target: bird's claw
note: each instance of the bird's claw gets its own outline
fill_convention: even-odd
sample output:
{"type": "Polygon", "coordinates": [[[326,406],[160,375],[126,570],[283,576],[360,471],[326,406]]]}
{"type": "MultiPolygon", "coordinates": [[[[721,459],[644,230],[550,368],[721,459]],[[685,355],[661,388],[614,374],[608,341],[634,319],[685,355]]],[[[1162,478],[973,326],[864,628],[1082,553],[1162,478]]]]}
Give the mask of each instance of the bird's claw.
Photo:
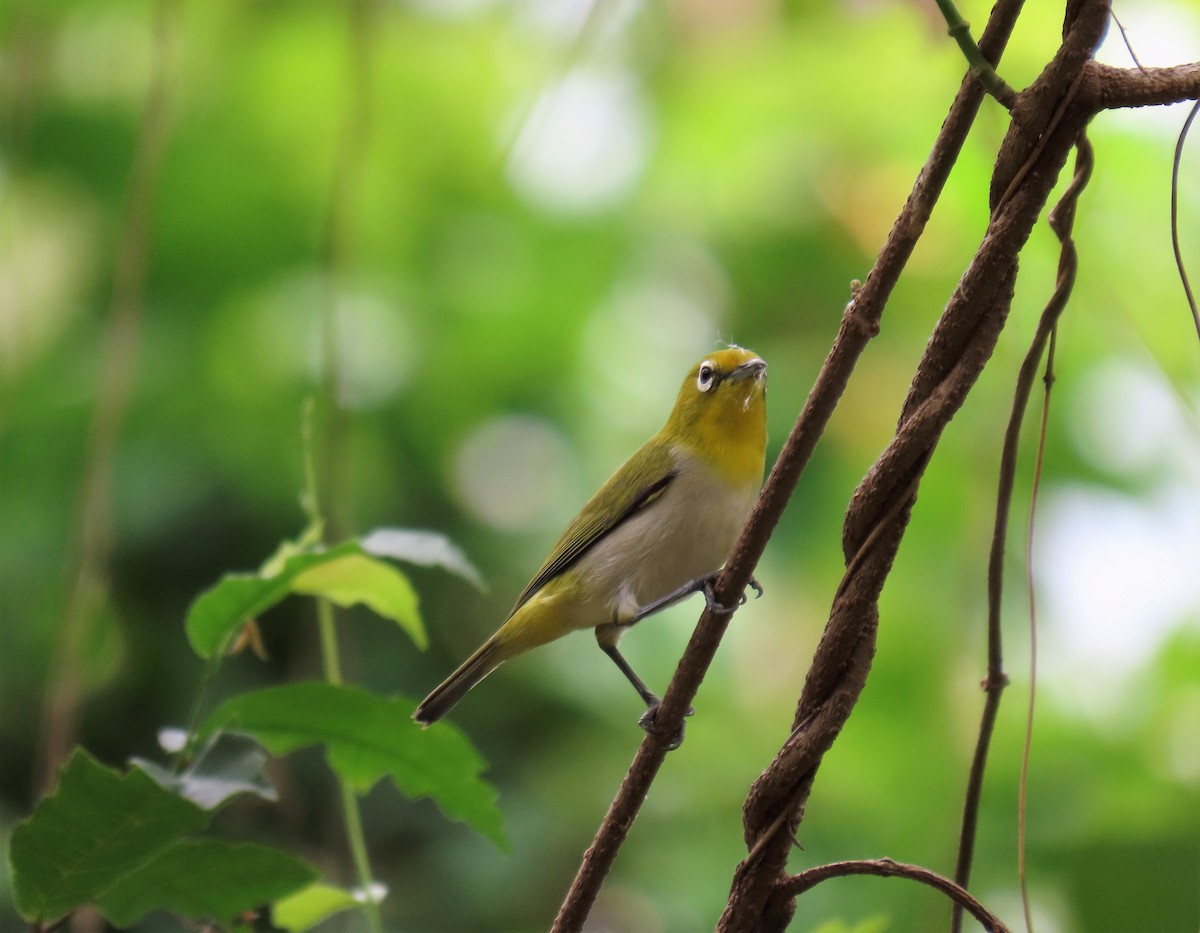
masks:
{"type": "MultiPolygon", "coordinates": [[[[728,615],[734,611],[734,607],[727,607],[717,601],[713,588],[716,578],[715,574],[704,582],[702,589],[709,611],[721,615],[728,615]]],[[[748,586],[755,591],[755,599],[761,598],[764,591],[762,585],[752,576],[748,582],[748,586]]],[[[744,590],[739,599],[737,606],[745,605],[748,600],[744,590]]]]}
{"type": "Polygon", "coordinates": [[[728,615],[733,613],[735,607],[728,607],[718,602],[713,589],[714,583],[716,579],[716,574],[706,580],[703,585],[702,590],[706,603],[708,609],[711,613],[719,615],[728,615]]]}
{"type": "MultiPolygon", "coordinates": [[[[678,729],[669,733],[665,730],[659,729],[657,723],[657,714],[660,707],[660,701],[656,701],[648,707],[638,720],[638,725],[649,734],[667,738],[667,751],[673,751],[682,745],[685,733],[685,723],[681,722],[678,729]]],[[[694,707],[689,707],[685,713],[685,718],[694,715],[694,707]]]]}

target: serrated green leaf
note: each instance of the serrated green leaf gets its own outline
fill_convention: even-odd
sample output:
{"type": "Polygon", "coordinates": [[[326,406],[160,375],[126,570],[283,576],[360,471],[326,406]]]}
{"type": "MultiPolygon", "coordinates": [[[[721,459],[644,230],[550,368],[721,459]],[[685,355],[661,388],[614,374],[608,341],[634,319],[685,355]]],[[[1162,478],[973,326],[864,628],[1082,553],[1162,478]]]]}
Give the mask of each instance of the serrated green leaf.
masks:
{"type": "Polygon", "coordinates": [[[310,865],[287,853],[260,845],[201,839],[180,842],[123,878],[98,899],[98,907],[111,922],[120,927],[131,926],[152,910],[164,910],[194,920],[209,920],[224,924],[240,915],[291,893],[314,880],[318,873],[310,865]]]}
{"type": "Polygon", "coordinates": [[[232,636],[247,620],[255,618],[293,592],[293,580],[306,571],[349,555],[363,553],[357,542],[350,541],[324,551],[293,554],[279,564],[277,572],[270,575],[254,574],[232,574],[224,576],[218,583],[197,597],[189,609],[185,624],[187,635],[193,648],[201,657],[208,658],[222,649],[232,636]]]}
{"type": "Polygon", "coordinates": [[[9,850],[16,904],[26,921],[51,924],[71,911],[90,902],[181,839],[209,824],[209,815],[195,804],[166,790],[137,768],[123,775],[100,764],[83,750],[77,750],[60,772],[57,789],[39,802],[32,815],[12,832],[9,850]]]}
{"type": "Polygon", "coordinates": [[[278,796],[264,769],[268,754],[252,737],[232,733],[219,733],[208,741],[189,767],[177,774],[151,762],[135,758],[131,762],[143,770],[161,786],[188,799],[207,810],[214,810],[232,797],[244,793],[252,793],[272,802],[277,801],[278,796]]]}
{"type": "Polygon", "coordinates": [[[437,532],[415,529],[379,528],[361,539],[360,544],[367,553],[423,566],[439,567],[463,578],[481,591],[486,590],[486,586],[481,576],[462,551],[446,536],[437,532]]]}
{"type": "Polygon", "coordinates": [[[276,902],[272,908],[272,925],[296,933],[304,933],[334,914],[359,907],[359,903],[352,893],[343,889],[317,882],[276,902]]]}
{"type": "Polygon", "coordinates": [[[292,590],[298,593],[323,597],[343,607],[363,603],[379,615],[397,622],[422,650],[427,646],[427,637],[418,609],[417,595],[407,578],[395,568],[362,552],[347,554],[311,567],[296,575],[292,581],[292,590]]]}
{"type": "Polygon", "coordinates": [[[332,767],[360,793],[364,793],[382,778],[389,775],[403,794],[413,798],[429,796],[448,817],[466,822],[501,848],[507,849],[494,789],[479,777],[486,763],[461,732],[445,722],[424,730],[410,719],[416,704],[405,697],[383,698],[354,687],[315,683],[303,683],[265,689],[230,699],[217,710],[201,730],[206,735],[226,726],[249,732],[274,753],[283,754],[304,746],[323,744],[332,767]]]}

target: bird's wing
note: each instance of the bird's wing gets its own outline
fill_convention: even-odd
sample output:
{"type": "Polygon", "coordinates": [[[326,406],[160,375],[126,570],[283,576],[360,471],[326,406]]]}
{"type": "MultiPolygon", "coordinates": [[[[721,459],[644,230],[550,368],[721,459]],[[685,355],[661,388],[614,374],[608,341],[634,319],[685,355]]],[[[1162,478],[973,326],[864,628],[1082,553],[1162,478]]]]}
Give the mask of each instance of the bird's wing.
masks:
{"type": "Polygon", "coordinates": [[[517,599],[513,613],[548,582],[571,567],[589,550],[607,535],[659,498],[677,475],[674,460],[666,445],[648,445],[637,451],[597,492],[565,530],[540,569],[517,599]]]}

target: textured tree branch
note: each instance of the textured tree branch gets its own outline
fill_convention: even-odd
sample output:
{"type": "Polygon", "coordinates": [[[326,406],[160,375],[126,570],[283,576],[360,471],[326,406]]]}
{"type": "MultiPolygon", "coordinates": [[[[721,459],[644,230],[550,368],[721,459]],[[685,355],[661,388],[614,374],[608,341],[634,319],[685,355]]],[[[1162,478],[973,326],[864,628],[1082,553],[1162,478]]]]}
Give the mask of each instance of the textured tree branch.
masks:
{"type": "Polygon", "coordinates": [[[1079,98],[1082,104],[1094,112],[1111,109],[1163,105],[1200,98],[1200,62],[1185,64],[1164,68],[1122,69],[1092,61],[1087,64],[1079,91],[1079,98]]]}

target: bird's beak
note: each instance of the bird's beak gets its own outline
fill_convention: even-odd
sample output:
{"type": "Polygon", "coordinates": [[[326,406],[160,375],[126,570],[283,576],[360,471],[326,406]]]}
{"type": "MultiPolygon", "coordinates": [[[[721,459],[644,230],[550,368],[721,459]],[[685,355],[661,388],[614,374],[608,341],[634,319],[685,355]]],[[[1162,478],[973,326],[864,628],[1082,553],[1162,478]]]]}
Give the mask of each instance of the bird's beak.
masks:
{"type": "Polygon", "coordinates": [[[728,382],[737,382],[751,378],[759,379],[764,377],[768,365],[761,358],[755,358],[740,365],[731,371],[726,378],[728,382]]]}

